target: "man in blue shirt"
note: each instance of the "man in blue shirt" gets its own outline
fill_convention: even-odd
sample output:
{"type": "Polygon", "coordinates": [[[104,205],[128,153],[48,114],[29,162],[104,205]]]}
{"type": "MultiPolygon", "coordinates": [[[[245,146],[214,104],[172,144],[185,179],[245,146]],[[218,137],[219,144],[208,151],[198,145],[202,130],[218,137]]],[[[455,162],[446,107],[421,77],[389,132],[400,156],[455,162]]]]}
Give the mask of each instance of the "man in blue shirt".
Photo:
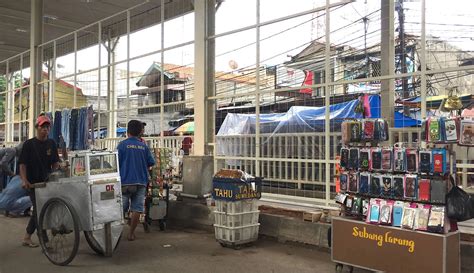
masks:
{"type": "Polygon", "coordinates": [[[120,143],[117,148],[118,152],[122,190],[123,206],[124,212],[131,211],[130,228],[128,236],[128,240],[132,241],[136,238],[134,233],[139,221],[140,214],[144,212],[144,204],[146,191],[146,187],[148,182],[148,168],[154,165],[155,161],[148,146],[144,143],[140,141],[140,135],[143,129],[143,123],[137,120],[130,120],[127,127],[127,132],[128,138],[120,143]]]}

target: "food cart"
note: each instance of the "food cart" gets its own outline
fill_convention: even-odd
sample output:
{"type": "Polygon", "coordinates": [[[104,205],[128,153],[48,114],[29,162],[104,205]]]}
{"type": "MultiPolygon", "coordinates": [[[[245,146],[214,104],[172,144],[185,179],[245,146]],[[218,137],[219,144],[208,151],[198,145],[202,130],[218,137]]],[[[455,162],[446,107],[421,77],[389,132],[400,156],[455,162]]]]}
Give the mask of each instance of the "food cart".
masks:
{"type": "Polygon", "coordinates": [[[78,250],[80,238],[80,231],[82,231],[90,247],[100,255],[111,256],[120,240],[124,222],[122,204],[121,187],[117,152],[106,152],[82,151],[69,155],[70,168],[62,173],[52,175],[47,183],[35,185],[39,241],[45,255],[55,265],[67,265],[73,260],[78,250]]]}

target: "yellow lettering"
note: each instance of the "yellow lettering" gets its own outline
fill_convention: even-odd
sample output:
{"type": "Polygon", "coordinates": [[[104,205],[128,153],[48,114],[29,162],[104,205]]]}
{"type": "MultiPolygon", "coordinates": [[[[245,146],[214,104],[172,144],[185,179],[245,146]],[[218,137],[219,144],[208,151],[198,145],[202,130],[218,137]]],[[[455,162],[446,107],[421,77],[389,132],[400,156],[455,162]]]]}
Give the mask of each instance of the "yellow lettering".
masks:
{"type": "Polygon", "coordinates": [[[408,251],[411,253],[415,252],[414,251],[415,246],[415,242],[413,240],[409,240],[411,241],[408,241],[408,247],[409,245],[408,251]]]}
{"type": "Polygon", "coordinates": [[[353,227],[353,231],[352,235],[355,237],[359,236],[358,235],[358,227],[353,227]]]}

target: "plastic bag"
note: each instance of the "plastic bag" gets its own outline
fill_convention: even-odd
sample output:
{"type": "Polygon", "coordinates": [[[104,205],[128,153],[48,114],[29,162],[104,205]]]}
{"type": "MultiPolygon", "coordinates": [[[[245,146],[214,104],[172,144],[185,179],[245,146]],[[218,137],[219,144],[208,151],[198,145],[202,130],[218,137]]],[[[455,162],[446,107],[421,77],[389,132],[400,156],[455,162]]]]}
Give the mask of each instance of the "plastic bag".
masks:
{"type": "Polygon", "coordinates": [[[446,196],[447,206],[446,204],[448,218],[457,220],[458,221],[465,221],[470,219],[474,217],[474,213],[472,207],[472,203],[470,195],[460,188],[454,184],[452,177],[451,182],[453,186],[446,196]]]}

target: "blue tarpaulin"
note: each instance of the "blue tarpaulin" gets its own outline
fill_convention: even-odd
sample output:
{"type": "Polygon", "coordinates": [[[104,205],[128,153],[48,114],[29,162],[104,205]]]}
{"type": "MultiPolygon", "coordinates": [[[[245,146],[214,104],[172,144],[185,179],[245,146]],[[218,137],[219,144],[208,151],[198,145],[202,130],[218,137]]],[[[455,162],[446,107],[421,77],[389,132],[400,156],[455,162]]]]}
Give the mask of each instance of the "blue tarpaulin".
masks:
{"type": "MultiPolygon", "coordinates": [[[[325,130],[325,107],[292,106],[286,113],[264,114],[260,115],[260,130],[261,134],[276,133],[320,132],[325,130]]],[[[228,135],[255,134],[256,114],[240,114],[228,113],[217,135],[223,136],[228,135]]],[[[363,118],[362,113],[356,113],[355,109],[359,102],[357,99],[348,102],[331,105],[329,108],[330,112],[330,125],[331,131],[339,131],[341,122],[345,119],[351,118],[356,119],[363,118]]],[[[416,126],[422,122],[406,116],[399,112],[395,112],[394,119],[394,126],[398,128],[416,126]]],[[[381,118],[381,100],[379,95],[371,95],[369,99],[371,111],[371,118],[381,118]]]]}

